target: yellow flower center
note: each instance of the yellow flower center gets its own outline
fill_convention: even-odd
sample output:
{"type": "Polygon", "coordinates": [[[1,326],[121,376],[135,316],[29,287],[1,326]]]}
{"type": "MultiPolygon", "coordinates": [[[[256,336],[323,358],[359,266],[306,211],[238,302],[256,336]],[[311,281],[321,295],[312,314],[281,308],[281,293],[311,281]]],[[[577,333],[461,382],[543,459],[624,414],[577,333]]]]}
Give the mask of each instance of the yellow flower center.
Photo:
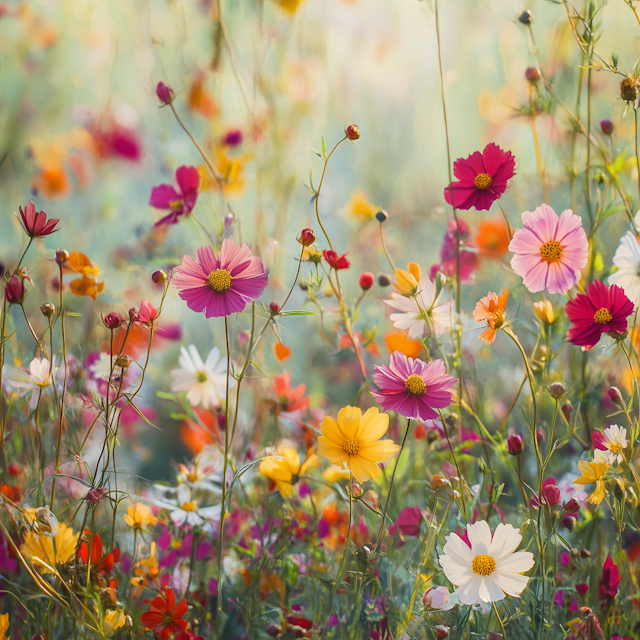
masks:
{"type": "Polygon", "coordinates": [[[210,287],[215,291],[220,292],[228,291],[231,287],[232,278],[229,272],[225,269],[219,269],[209,274],[207,279],[210,287]]]}
{"type": "Polygon", "coordinates": [[[207,378],[207,373],[201,371],[196,374],[198,382],[203,383],[207,381],[208,377],[207,378]]]}
{"type": "Polygon", "coordinates": [[[496,568],[496,562],[494,558],[488,555],[484,554],[479,554],[473,558],[472,563],[472,568],[473,572],[479,575],[484,576],[490,575],[496,568]]]}
{"type": "Polygon", "coordinates": [[[542,260],[550,263],[553,262],[557,262],[560,258],[562,254],[562,247],[559,242],[553,241],[549,241],[541,246],[540,251],[541,256],[542,260]]]}
{"type": "Polygon", "coordinates": [[[405,389],[411,394],[417,396],[423,395],[426,390],[426,384],[422,378],[422,377],[416,374],[413,374],[406,379],[405,384],[405,389]]]}
{"type": "Polygon", "coordinates": [[[594,315],[594,319],[596,323],[602,324],[606,324],[612,320],[612,317],[608,309],[604,308],[600,308],[594,315]]]}
{"type": "Polygon", "coordinates": [[[181,507],[183,511],[190,512],[195,512],[197,509],[197,503],[194,499],[193,501],[187,502],[182,504],[181,507]]]}
{"type": "Polygon", "coordinates": [[[476,176],[474,181],[475,185],[478,189],[483,190],[489,189],[492,185],[492,180],[491,176],[486,173],[481,173],[476,176]]]}
{"type": "Polygon", "coordinates": [[[183,205],[183,200],[177,200],[169,202],[171,210],[181,210],[183,205]]]}
{"type": "Polygon", "coordinates": [[[199,477],[199,474],[195,470],[190,472],[186,474],[187,479],[190,483],[194,483],[198,481],[199,477]]]}
{"type": "Polygon", "coordinates": [[[620,443],[611,441],[607,443],[607,446],[610,451],[615,454],[619,453],[622,448],[622,446],[620,443]]]}
{"type": "Polygon", "coordinates": [[[342,446],[344,451],[349,455],[357,455],[361,448],[361,442],[356,438],[348,438],[344,440],[342,446]]]}

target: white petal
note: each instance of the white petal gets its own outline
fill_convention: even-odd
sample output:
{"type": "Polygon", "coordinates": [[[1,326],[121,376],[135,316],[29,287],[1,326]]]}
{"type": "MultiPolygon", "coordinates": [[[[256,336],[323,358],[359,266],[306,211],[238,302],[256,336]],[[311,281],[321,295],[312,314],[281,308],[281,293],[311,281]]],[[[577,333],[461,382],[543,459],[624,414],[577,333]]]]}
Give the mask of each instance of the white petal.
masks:
{"type": "Polygon", "coordinates": [[[532,553],[524,551],[521,551],[497,560],[497,570],[500,571],[514,573],[522,573],[527,571],[533,567],[535,563],[534,557],[532,553]]]}
{"type": "Polygon", "coordinates": [[[502,558],[512,553],[519,545],[522,539],[519,530],[515,529],[511,524],[506,524],[499,523],[495,530],[489,550],[489,554],[497,561],[502,558]]]}
{"type": "Polygon", "coordinates": [[[198,351],[193,344],[188,347],[189,354],[194,365],[197,371],[203,371],[205,368],[204,364],[198,351]]]}
{"type": "Polygon", "coordinates": [[[466,543],[455,533],[451,533],[446,539],[446,543],[443,550],[447,554],[451,556],[456,557],[470,564],[472,562],[474,555],[466,543]]]}
{"type": "Polygon", "coordinates": [[[482,580],[481,576],[474,574],[474,577],[470,579],[467,583],[457,588],[456,591],[460,603],[467,605],[473,605],[479,602],[479,592],[482,580]]]}
{"type": "Polygon", "coordinates": [[[208,355],[207,359],[205,363],[205,369],[208,371],[213,371],[220,360],[220,349],[217,347],[213,347],[208,355]]]}
{"type": "Polygon", "coordinates": [[[181,346],[181,355],[179,358],[179,363],[182,369],[196,373],[196,368],[187,350],[184,346],[181,346]]]}
{"type": "Polygon", "coordinates": [[[508,595],[514,597],[519,597],[526,587],[529,579],[528,577],[519,574],[503,572],[499,570],[495,570],[492,575],[500,588],[508,595]]]}
{"type": "Polygon", "coordinates": [[[467,524],[467,532],[469,540],[472,545],[472,552],[474,556],[480,554],[487,554],[491,543],[491,530],[486,521],[479,521],[472,524],[467,524]]]}
{"type": "Polygon", "coordinates": [[[505,595],[496,583],[492,576],[494,574],[482,578],[479,594],[480,599],[486,602],[495,602],[504,599],[505,595]]]}
{"type": "Polygon", "coordinates": [[[457,586],[464,584],[470,580],[475,575],[468,564],[462,564],[454,557],[444,555],[439,558],[439,561],[448,580],[457,586]]]}

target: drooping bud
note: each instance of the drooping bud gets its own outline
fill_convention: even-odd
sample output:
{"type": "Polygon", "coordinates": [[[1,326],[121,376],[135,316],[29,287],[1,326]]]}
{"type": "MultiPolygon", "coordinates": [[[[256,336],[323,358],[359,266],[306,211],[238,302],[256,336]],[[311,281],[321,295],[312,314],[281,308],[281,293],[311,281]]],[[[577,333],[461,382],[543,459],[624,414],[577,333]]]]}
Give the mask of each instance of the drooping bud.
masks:
{"type": "Polygon", "coordinates": [[[359,280],[359,285],[362,290],[365,291],[369,290],[373,286],[375,279],[374,273],[369,272],[365,272],[360,275],[359,280]]]}
{"type": "Polygon", "coordinates": [[[352,141],[358,140],[360,137],[360,131],[358,125],[353,124],[346,127],[345,134],[348,139],[352,141]]]}
{"type": "Polygon", "coordinates": [[[316,241],[316,237],[314,231],[308,228],[304,228],[302,231],[298,240],[300,244],[306,247],[312,245],[316,241]]]}
{"type": "Polygon", "coordinates": [[[606,119],[601,121],[600,122],[600,126],[602,133],[608,136],[611,136],[615,128],[614,123],[610,120],[606,119]]]}
{"type": "Polygon", "coordinates": [[[607,396],[613,403],[618,404],[623,404],[623,399],[620,391],[617,387],[613,386],[607,390],[607,396]]]}
{"type": "Polygon", "coordinates": [[[384,288],[390,286],[392,281],[391,277],[389,275],[385,274],[379,274],[378,277],[378,282],[379,286],[384,288]]]}
{"type": "Polygon", "coordinates": [[[55,313],[56,312],[56,308],[54,304],[50,303],[44,303],[40,308],[41,311],[44,316],[48,318],[52,317],[55,313]]]}
{"type": "Polygon", "coordinates": [[[525,70],[525,77],[528,82],[532,84],[536,84],[538,82],[542,79],[542,75],[540,69],[534,67],[530,67],[525,70]]]}
{"type": "Polygon", "coordinates": [[[565,385],[561,382],[555,382],[550,384],[548,388],[550,394],[552,398],[558,400],[565,396],[567,392],[565,385]]]}
{"type": "Polygon", "coordinates": [[[376,220],[381,223],[383,223],[387,221],[389,217],[389,215],[387,211],[383,209],[380,209],[375,215],[376,220]]]}
{"type": "Polygon", "coordinates": [[[166,105],[171,104],[174,94],[173,90],[169,86],[162,82],[159,82],[156,87],[156,94],[158,98],[162,103],[166,105]]]}
{"type": "Polygon", "coordinates": [[[58,249],[55,254],[55,260],[57,264],[61,266],[62,265],[67,261],[69,257],[69,253],[67,250],[63,249],[58,249]]]}
{"type": "Polygon", "coordinates": [[[519,434],[508,436],[507,441],[507,446],[508,450],[511,455],[518,455],[522,452],[523,448],[523,437],[519,434]]]}
{"type": "Polygon", "coordinates": [[[167,275],[165,271],[161,269],[157,269],[159,270],[154,271],[151,277],[153,282],[156,284],[161,285],[165,283],[167,279],[167,275]]]}
{"type": "Polygon", "coordinates": [[[526,25],[531,25],[533,21],[533,15],[531,11],[527,9],[522,12],[518,17],[519,22],[526,25]]]}

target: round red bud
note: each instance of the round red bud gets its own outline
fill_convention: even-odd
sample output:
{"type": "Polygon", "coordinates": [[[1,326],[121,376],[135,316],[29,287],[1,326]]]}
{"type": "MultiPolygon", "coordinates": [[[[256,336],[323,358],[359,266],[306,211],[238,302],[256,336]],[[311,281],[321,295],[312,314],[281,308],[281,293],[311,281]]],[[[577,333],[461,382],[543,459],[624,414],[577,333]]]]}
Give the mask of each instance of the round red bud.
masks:
{"type": "Polygon", "coordinates": [[[15,462],[9,464],[7,469],[10,476],[14,477],[18,475],[20,473],[21,469],[22,468],[20,464],[15,462]]]}
{"type": "Polygon", "coordinates": [[[165,283],[167,279],[167,275],[165,271],[161,269],[157,269],[159,270],[154,271],[151,277],[153,282],[156,284],[160,285],[165,283]]]}
{"type": "Polygon", "coordinates": [[[600,122],[600,126],[602,133],[608,136],[611,136],[615,128],[614,123],[610,120],[606,119],[601,121],[600,122]]]}
{"type": "Polygon", "coordinates": [[[169,86],[162,82],[159,82],[156,87],[156,94],[159,100],[166,105],[172,103],[174,91],[169,86]]]}
{"type": "Polygon", "coordinates": [[[373,286],[375,279],[374,274],[370,272],[365,272],[360,275],[359,282],[359,286],[364,292],[368,290],[373,286]]]}
{"type": "Polygon", "coordinates": [[[540,69],[533,67],[528,67],[525,72],[525,77],[530,84],[534,84],[538,82],[542,79],[542,75],[540,69]]]}
{"type": "Polygon", "coordinates": [[[299,243],[304,246],[309,246],[316,241],[316,237],[314,231],[311,229],[307,228],[303,229],[298,240],[299,243]]]}
{"type": "Polygon", "coordinates": [[[360,139],[360,131],[358,125],[353,124],[349,125],[345,131],[345,134],[348,139],[353,141],[360,139]]]}
{"type": "Polygon", "coordinates": [[[512,435],[507,438],[507,444],[508,450],[511,455],[518,455],[522,452],[523,448],[523,440],[521,434],[515,434],[517,435],[512,435]]]}

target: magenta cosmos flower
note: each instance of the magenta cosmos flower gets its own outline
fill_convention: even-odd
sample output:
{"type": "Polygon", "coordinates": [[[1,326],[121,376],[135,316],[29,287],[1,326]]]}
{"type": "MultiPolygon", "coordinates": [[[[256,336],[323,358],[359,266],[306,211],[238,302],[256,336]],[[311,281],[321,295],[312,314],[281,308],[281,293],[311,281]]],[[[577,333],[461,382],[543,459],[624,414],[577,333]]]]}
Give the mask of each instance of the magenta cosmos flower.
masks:
{"type": "Polygon", "coordinates": [[[522,220],[524,228],[516,231],[507,249],[515,254],[511,261],[511,265],[514,271],[523,278],[524,285],[532,292],[547,291],[551,294],[565,294],[579,282],[582,269],[588,264],[588,241],[582,225],[582,219],[570,210],[565,210],[559,217],[550,206],[543,204],[531,212],[522,212],[522,220]]]}
{"type": "Polygon", "coordinates": [[[500,198],[506,190],[508,180],[514,176],[515,158],[510,152],[506,152],[494,143],[489,143],[482,153],[476,152],[465,159],[459,159],[454,162],[453,172],[458,181],[452,183],[445,188],[444,195],[446,202],[459,209],[467,210],[473,207],[479,210],[488,210],[494,202],[500,198]]]}
{"type": "Polygon", "coordinates": [[[633,313],[634,304],[617,285],[613,285],[609,288],[601,281],[595,280],[586,287],[586,294],[578,293],[576,298],[568,301],[565,307],[565,313],[567,317],[574,325],[567,331],[567,340],[573,344],[580,346],[587,351],[593,348],[599,341],[603,333],[607,333],[613,337],[625,334],[628,326],[627,317],[633,313]]]}
{"type": "Polygon", "coordinates": [[[196,259],[185,255],[180,266],[173,269],[173,283],[180,291],[179,296],[192,311],[205,313],[206,318],[225,316],[242,311],[249,302],[258,298],[264,290],[268,281],[268,276],[264,269],[261,259],[252,255],[249,246],[238,246],[232,239],[228,238],[223,241],[218,257],[211,247],[203,246],[198,249],[196,259]]]}
{"type": "Polygon", "coordinates": [[[155,226],[173,224],[177,224],[181,216],[189,214],[193,209],[197,201],[200,178],[196,167],[190,166],[181,166],[176,171],[176,181],[180,190],[180,194],[172,185],[162,184],[152,188],[149,203],[153,208],[164,210],[172,211],[154,224],[155,226]]]}
{"type": "Polygon", "coordinates": [[[453,391],[452,387],[456,382],[456,378],[447,374],[442,360],[435,360],[428,364],[418,359],[409,358],[396,350],[391,356],[390,365],[376,366],[374,371],[373,380],[379,391],[372,391],[373,397],[385,411],[393,411],[410,419],[432,420],[439,417],[434,409],[442,409],[450,405],[453,391]]]}

